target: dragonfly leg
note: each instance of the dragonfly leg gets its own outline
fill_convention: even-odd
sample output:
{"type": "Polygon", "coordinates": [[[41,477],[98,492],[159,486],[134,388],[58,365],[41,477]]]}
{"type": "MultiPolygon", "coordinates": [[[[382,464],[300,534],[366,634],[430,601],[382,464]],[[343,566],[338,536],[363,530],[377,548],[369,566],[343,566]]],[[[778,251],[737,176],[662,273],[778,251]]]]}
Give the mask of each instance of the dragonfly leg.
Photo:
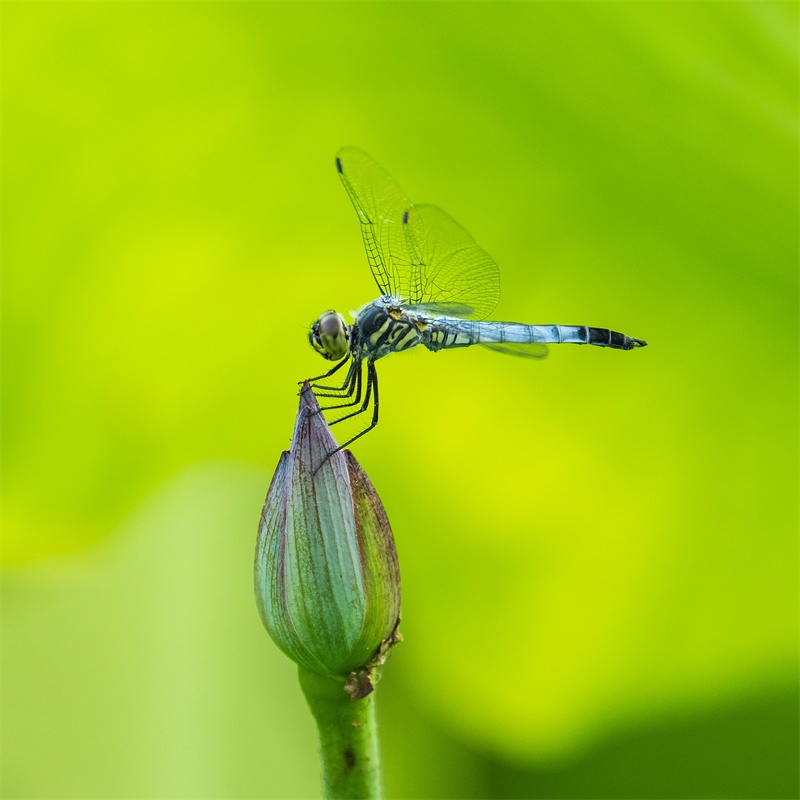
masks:
{"type": "Polygon", "coordinates": [[[374,400],[372,400],[373,410],[373,417],[372,421],[368,427],[350,439],[337,449],[342,449],[366,433],[377,425],[378,417],[378,396],[377,373],[373,363],[369,361],[368,366],[367,387],[364,401],[360,408],[330,423],[332,425],[358,415],[368,410],[373,392],[374,394],[374,400]]]}
{"type": "Polygon", "coordinates": [[[368,426],[354,436],[349,439],[326,456],[319,466],[315,469],[313,474],[316,474],[318,471],[331,456],[348,446],[361,437],[370,431],[377,425],[379,413],[379,404],[377,372],[373,361],[368,361],[367,366],[367,385],[365,401],[361,408],[333,422],[338,422],[357,415],[367,410],[373,392],[374,392],[373,411],[373,415],[372,420],[368,426]]]}
{"type": "MultiPolygon", "coordinates": [[[[367,361],[367,377],[366,390],[363,402],[357,409],[341,417],[330,422],[329,425],[333,425],[363,413],[369,408],[372,398],[372,392],[376,374],[377,374],[373,362],[367,361]]],[[[338,408],[349,407],[356,405],[360,402],[361,387],[359,384],[357,395],[357,399],[352,402],[331,408],[338,408]]],[[[325,409],[326,411],[332,409],[325,409]]]]}
{"type": "MultiPolygon", "coordinates": [[[[326,373],[315,377],[306,379],[306,381],[299,381],[300,384],[307,382],[313,386],[318,381],[328,378],[334,374],[346,364],[350,359],[350,354],[348,353],[345,357],[326,373]]],[[[347,381],[345,383],[346,386],[347,381]]]]}
{"type": "Polygon", "coordinates": [[[370,431],[377,425],[379,413],[379,407],[378,386],[377,373],[373,362],[368,362],[367,390],[367,397],[364,404],[361,409],[346,416],[340,419],[346,419],[367,410],[369,404],[370,392],[374,392],[373,411],[373,416],[369,426],[364,429],[348,440],[338,448],[336,452],[349,445],[356,440],[370,431]]]}
{"type": "Polygon", "coordinates": [[[377,425],[379,416],[379,401],[377,373],[373,362],[369,362],[368,369],[368,389],[371,378],[371,385],[374,392],[373,413],[373,417],[370,425],[345,443],[342,447],[347,446],[357,439],[369,432],[377,425]]]}
{"type": "MultiPolygon", "coordinates": [[[[345,402],[330,406],[324,406],[321,410],[326,412],[337,409],[352,407],[361,403],[362,391],[362,362],[358,362],[358,368],[354,378],[355,382],[354,386],[347,394],[339,396],[335,395],[316,395],[319,397],[328,397],[337,399],[348,400],[345,402]],[[352,395],[353,399],[349,400],[352,395]]],[[[334,424],[341,420],[337,419],[328,424],[334,424]]],[[[340,419],[345,419],[345,416],[340,419]]]]}
{"type": "Polygon", "coordinates": [[[344,382],[341,386],[328,386],[317,384],[311,384],[313,390],[316,396],[320,397],[338,399],[345,399],[350,397],[356,389],[360,380],[361,368],[361,361],[357,359],[353,359],[344,382]]]}

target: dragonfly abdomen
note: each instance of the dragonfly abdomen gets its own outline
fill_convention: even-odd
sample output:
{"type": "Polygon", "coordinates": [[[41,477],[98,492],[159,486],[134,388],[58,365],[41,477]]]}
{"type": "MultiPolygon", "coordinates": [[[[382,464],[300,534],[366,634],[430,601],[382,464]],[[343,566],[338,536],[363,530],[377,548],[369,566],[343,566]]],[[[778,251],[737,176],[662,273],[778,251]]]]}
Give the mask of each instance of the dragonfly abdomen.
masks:
{"type": "Polygon", "coordinates": [[[480,344],[489,345],[517,344],[526,345],[559,344],[565,343],[588,344],[626,350],[646,345],[642,340],[634,339],[618,332],[607,329],[583,326],[547,325],[532,325],[510,322],[476,321],[442,317],[433,321],[423,335],[423,344],[432,351],[480,344]]]}
{"type": "Polygon", "coordinates": [[[533,341],[549,344],[564,343],[587,344],[615,349],[630,350],[636,347],[647,345],[641,340],[635,339],[619,332],[608,329],[585,326],[545,325],[537,326],[520,326],[536,329],[538,338],[533,341]]]}

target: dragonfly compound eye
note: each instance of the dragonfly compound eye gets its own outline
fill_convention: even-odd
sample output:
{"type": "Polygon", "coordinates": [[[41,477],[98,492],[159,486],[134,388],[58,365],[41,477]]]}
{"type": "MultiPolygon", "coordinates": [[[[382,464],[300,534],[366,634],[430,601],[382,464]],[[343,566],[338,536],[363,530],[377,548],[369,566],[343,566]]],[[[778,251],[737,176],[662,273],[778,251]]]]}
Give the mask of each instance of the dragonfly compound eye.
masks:
{"type": "Polygon", "coordinates": [[[350,344],[350,332],[342,315],[330,309],[322,314],[313,326],[309,335],[309,340],[314,349],[327,359],[337,361],[341,359],[347,354],[350,344]]]}

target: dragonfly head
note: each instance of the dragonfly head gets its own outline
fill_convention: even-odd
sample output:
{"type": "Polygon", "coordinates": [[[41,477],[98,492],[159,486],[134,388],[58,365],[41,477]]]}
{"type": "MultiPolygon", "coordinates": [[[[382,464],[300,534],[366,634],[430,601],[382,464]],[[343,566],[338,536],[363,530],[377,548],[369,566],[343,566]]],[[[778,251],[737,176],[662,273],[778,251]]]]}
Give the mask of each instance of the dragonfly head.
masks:
{"type": "Polygon", "coordinates": [[[350,329],[347,325],[343,316],[332,309],[323,313],[313,325],[309,334],[309,340],[313,348],[325,358],[329,360],[337,361],[341,359],[348,353],[350,346],[350,329]]]}

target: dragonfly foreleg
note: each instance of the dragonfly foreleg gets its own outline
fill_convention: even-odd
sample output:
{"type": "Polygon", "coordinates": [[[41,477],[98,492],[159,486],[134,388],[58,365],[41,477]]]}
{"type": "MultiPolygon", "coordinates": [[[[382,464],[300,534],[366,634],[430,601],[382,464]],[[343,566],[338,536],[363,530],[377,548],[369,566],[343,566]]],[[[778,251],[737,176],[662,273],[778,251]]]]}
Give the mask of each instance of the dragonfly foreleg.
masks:
{"type": "Polygon", "coordinates": [[[354,392],[358,390],[358,386],[361,378],[361,359],[353,359],[344,382],[341,386],[329,386],[318,384],[311,384],[317,397],[321,397],[337,399],[346,399],[352,396],[354,392]]]}
{"type": "Polygon", "coordinates": [[[378,386],[377,373],[373,361],[368,361],[367,372],[367,384],[365,401],[359,409],[335,421],[339,422],[362,413],[368,409],[372,395],[374,394],[373,407],[373,415],[371,423],[364,429],[348,440],[333,452],[336,452],[349,445],[356,440],[370,431],[376,426],[378,421],[379,407],[378,386]]]}
{"type": "MultiPolygon", "coordinates": [[[[362,366],[363,362],[357,361],[357,370],[354,374],[354,386],[346,394],[340,395],[330,394],[332,395],[320,394],[316,397],[329,397],[335,399],[348,400],[346,402],[335,405],[322,407],[325,412],[337,409],[351,407],[361,403],[362,391],[362,374],[363,376],[362,366]],[[352,400],[348,399],[352,396],[352,400]]],[[[328,424],[333,424],[341,420],[334,420],[328,424]]]]}
{"type": "Polygon", "coordinates": [[[335,449],[329,453],[325,457],[318,467],[314,471],[315,475],[329,458],[351,444],[374,428],[377,424],[378,420],[379,406],[377,372],[373,361],[367,361],[367,384],[365,400],[361,407],[357,410],[339,419],[329,423],[331,425],[362,413],[368,409],[374,391],[373,416],[371,421],[368,426],[335,449]]]}
{"type": "MultiPolygon", "coordinates": [[[[318,381],[328,378],[334,374],[346,364],[350,359],[350,355],[349,353],[332,368],[324,374],[311,378],[306,379],[306,381],[301,381],[298,383],[303,383],[307,381],[312,386],[318,381]]],[[[345,387],[349,379],[349,372],[348,375],[348,379],[345,380],[345,387]]],[[[352,370],[353,363],[352,361],[350,369],[352,370]]]]}

